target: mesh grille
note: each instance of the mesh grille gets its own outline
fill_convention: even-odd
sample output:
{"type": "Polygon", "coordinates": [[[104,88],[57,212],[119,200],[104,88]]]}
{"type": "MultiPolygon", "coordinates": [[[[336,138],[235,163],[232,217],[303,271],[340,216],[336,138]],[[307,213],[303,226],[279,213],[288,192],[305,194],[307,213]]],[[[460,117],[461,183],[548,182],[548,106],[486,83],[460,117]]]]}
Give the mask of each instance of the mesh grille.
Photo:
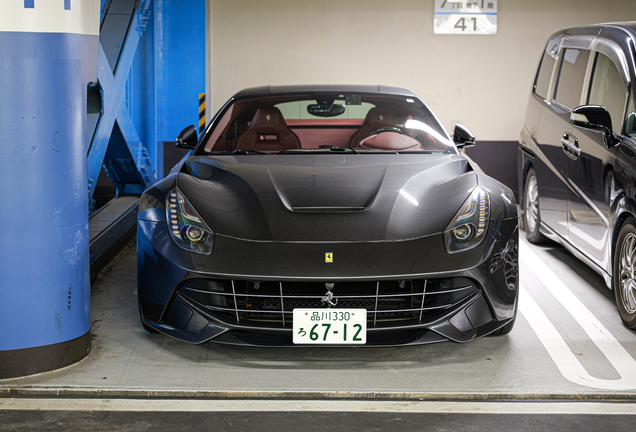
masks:
{"type": "Polygon", "coordinates": [[[430,279],[378,281],[348,281],[328,283],[318,282],[292,282],[194,279],[186,282],[179,292],[186,300],[198,304],[211,315],[227,323],[247,323],[251,321],[263,323],[276,327],[292,327],[292,313],[295,308],[328,308],[328,292],[332,293],[331,301],[334,308],[363,308],[367,310],[368,326],[375,326],[401,322],[405,325],[429,321],[477,292],[479,288],[468,278],[449,278],[447,279],[430,279]]]}

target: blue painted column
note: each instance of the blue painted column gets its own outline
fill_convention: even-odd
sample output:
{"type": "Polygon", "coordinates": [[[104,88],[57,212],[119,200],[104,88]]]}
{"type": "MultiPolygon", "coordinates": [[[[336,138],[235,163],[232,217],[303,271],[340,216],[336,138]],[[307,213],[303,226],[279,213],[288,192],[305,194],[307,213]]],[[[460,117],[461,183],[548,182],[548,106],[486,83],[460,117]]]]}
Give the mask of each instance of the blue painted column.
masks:
{"type": "Polygon", "coordinates": [[[26,375],[56,369],[79,361],[90,353],[90,300],[86,112],[87,83],[97,80],[97,66],[100,0],[1,0],[0,5],[0,379],[26,375]]]}

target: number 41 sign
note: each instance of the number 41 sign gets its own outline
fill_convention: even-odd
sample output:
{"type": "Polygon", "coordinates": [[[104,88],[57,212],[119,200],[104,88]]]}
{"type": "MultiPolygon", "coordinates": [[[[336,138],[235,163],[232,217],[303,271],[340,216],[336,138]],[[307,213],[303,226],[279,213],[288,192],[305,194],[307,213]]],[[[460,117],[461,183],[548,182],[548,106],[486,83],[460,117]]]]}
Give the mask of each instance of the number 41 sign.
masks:
{"type": "Polygon", "coordinates": [[[498,0],[435,0],[434,31],[435,34],[470,34],[485,35],[496,34],[497,28],[497,6],[498,0]]]}

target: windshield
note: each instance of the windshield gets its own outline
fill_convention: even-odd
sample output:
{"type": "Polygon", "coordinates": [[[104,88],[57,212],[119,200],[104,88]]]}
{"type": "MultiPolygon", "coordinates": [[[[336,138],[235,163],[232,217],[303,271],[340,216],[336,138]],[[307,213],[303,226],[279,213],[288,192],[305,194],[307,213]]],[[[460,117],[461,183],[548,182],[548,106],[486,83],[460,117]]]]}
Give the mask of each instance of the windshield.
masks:
{"type": "Polygon", "coordinates": [[[346,94],[308,93],[237,100],[227,106],[204,137],[199,149],[198,154],[221,153],[244,154],[267,153],[318,153],[340,151],[359,153],[402,153],[415,152],[438,153],[456,153],[456,149],[443,128],[428,108],[417,99],[401,96],[393,96],[374,94],[346,94]]]}

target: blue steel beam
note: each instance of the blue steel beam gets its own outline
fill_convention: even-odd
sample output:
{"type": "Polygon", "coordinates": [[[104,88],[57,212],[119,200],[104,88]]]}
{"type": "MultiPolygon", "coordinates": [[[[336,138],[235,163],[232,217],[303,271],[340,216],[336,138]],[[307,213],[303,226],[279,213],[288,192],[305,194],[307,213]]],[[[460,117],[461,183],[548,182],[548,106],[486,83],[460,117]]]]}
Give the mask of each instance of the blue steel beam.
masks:
{"type": "MultiPolygon", "coordinates": [[[[152,169],[152,162],[147,149],[143,144],[140,139],[128,110],[125,104],[121,104],[117,117],[117,121],[136,166],[144,181],[146,187],[155,183],[156,179],[152,169]]],[[[134,189],[126,190],[125,188],[124,193],[142,193],[143,190],[134,189]]]]}
{"type": "Polygon", "coordinates": [[[88,150],[88,172],[89,196],[93,195],[99,174],[102,167],[115,122],[117,120],[138,169],[145,183],[142,188],[152,185],[156,180],[149,163],[148,151],[139,138],[124,102],[126,87],[141,34],[145,28],[148,11],[148,2],[141,2],[144,6],[136,9],[127,32],[123,47],[119,57],[114,75],[101,44],[99,48],[98,71],[98,79],[102,89],[103,97],[103,110],[88,150]]]}
{"type": "Polygon", "coordinates": [[[155,146],[151,150],[151,156],[155,162],[155,171],[158,178],[163,178],[164,174],[163,123],[163,98],[164,44],[163,40],[164,30],[164,7],[163,0],[154,0],[153,15],[153,57],[154,63],[153,67],[154,97],[154,128],[151,122],[148,126],[148,139],[153,138],[155,146]]]}

